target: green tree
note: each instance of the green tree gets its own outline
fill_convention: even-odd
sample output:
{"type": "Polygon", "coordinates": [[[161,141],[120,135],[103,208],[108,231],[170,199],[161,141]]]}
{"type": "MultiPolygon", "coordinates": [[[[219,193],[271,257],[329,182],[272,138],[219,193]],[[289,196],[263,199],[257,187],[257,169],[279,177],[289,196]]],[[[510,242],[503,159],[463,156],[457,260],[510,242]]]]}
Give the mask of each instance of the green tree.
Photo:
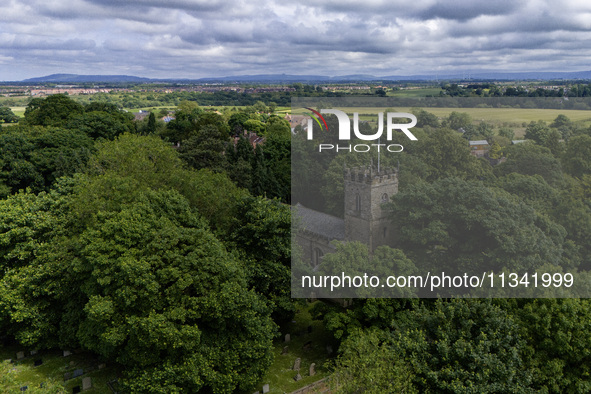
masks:
{"type": "Polygon", "coordinates": [[[71,117],[84,112],[84,107],[80,104],[70,98],[66,95],[60,94],[55,94],[44,99],[38,98],[33,98],[26,108],[24,116],[26,123],[30,125],[53,126],[63,126],[71,117]]]}
{"type": "Polygon", "coordinates": [[[486,300],[475,300],[453,299],[449,301],[437,300],[432,309],[424,305],[416,310],[401,312],[395,324],[396,330],[392,330],[392,351],[410,367],[414,386],[421,392],[526,392],[531,384],[531,373],[523,361],[526,345],[516,320],[503,310],[486,300]]]}
{"type": "Polygon", "coordinates": [[[396,194],[391,205],[392,217],[399,229],[399,244],[418,267],[440,272],[465,272],[477,268],[487,270],[507,268],[515,270],[533,269],[547,263],[560,266],[565,230],[506,193],[486,187],[480,183],[448,178],[430,184],[420,183],[396,194]]]}
{"type": "Polygon", "coordinates": [[[291,245],[291,213],[290,208],[276,200],[270,200],[259,197],[246,197],[239,202],[230,232],[224,237],[232,249],[239,251],[242,256],[241,260],[245,268],[249,287],[254,289],[268,299],[274,310],[275,321],[280,322],[290,321],[295,310],[290,291],[291,245]]]}
{"type": "Polygon", "coordinates": [[[562,160],[565,170],[571,175],[578,178],[582,178],[583,175],[591,174],[591,136],[585,135],[578,135],[570,139],[566,145],[566,150],[562,160]]]}
{"type": "Polygon", "coordinates": [[[428,126],[434,128],[440,127],[440,123],[438,117],[432,113],[428,112],[423,109],[419,108],[412,108],[412,112],[417,118],[417,123],[416,127],[424,128],[428,126]]]}
{"type": "Polygon", "coordinates": [[[498,165],[494,169],[495,174],[499,176],[505,175],[513,172],[525,175],[541,175],[551,186],[555,187],[564,183],[564,178],[560,161],[552,155],[550,151],[546,148],[529,143],[522,143],[505,148],[505,152],[507,157],[507,161],[498,165]]]}
{"type": "Polygon", "coordinates": [[[514,132],[511,128],[507,127],[501,127],[498,132],[498,135],[506,138],[509,140],[513,140],[514,138],[515,133],[514,132]]]}
{"type": "Polygon", "coordinates": [[[591,306],[587,299],[536,299],[524,302],[523,307],[515,311],[516,316],[519,320],[523,329],[523,337],[527,340],[528,356],[526,360],[527,367],[533,372],[533,389],[546,392],[587,392],[591,390],[591,345],[591,306]]]}
{"type": "Polygon", "coordinates": [[[0,106],[0,122],[7,123],[16,123],[19,121],[19,117],[14,114],[12,110],[8,107],[2,106],[0,106]]]}
{"type": "Polygon", "coordinates": [[[190,166],[195,169],[208,168],[216,172],[222,172],[227,166],[227,160],[224,154],[226,148],[230,143],[226,136],[221,134],[218,128],[211,125],[207,125],[199,130],[192,136],[183,142],[178,150],[180,158],[190,166]]]}
{"type": "Polygon", "coordinates": [[[93,150],[93,141],[82,132],[49,127],[45,128],[33,127],[18,127],[0,135],[0,181],[10,188],[12,192],[29,187],[36,192],[48,189],[58,177],[70,175],[82,169],[93,150]]]}
{"type": "Polygon", "coordinates": [[[412,384],[412,378],[411,367],[404,362],[392,349],[391,338],[386,334],[378,330],[355,330],[350,335],[340,346],[340,354],[335,363],[333,372],[330,377],[330,384],[333,389],[339,392],[356,393],[382,393],[386,392],[409,393],[418,392],[412,384]]]}
{"type": "Polygon", "coordinates": [[[470,154],[468,142],[457,133],[448,129],[437,129],[425,137],[420,139],[417,144],[416,153],[422,161],[430,167],[431,173],[430,179],[435,179],[452,176],[470,179],[487,177],[491,177],[491,167],[486,163],[482,163],[476,158],[470,154]]]}
{"type": "Polygon", "coordinates": [[[150,112],[146,129],[146,133],[149,134],[154,134],[156,131],[156,121],[155,116],[153,112],[150,112]]]}
{"type": "Polygon", "coordinates": [[[175,191],[138,193],[131,205],[124,204],[119,211],[99,213],[92,225],[81,234],[75,253],[79,257],[72,261],[72,268],[84,278],[83,291],[87,300],[77,334],[82,345],[110,359],[115,359],[127,367],[124,385],[131,391],[169,392],[182,390],[195,392],[205,388],[217,393],[248,389],[253,386],[271,362],[271,342],[275,332],[266,303],[246,287],[245,274],[237,262],[191,209],[187,201],[175,191]]]}
{"type": "Polygon", "coordinates": [[[443,126],[451,129],[455,131],[462,129],[465,131],[470,131],[473,127],[472,123],[473,121],[468,113],[462,113],[453,111],[443,123],[443,126]]]}

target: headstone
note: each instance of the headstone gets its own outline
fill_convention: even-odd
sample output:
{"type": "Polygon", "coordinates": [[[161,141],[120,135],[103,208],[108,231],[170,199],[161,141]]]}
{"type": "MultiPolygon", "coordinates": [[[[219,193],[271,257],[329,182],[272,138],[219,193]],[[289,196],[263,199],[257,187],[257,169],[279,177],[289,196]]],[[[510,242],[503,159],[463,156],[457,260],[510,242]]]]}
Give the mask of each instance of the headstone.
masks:
{"type": "Polygon", "coordinates": [[[42,359],[38,359],[34,361],[34,366],[39,366],[43,364],[43,363],[42,359]]]}
{"type": "Polygon", "coordinates": [[[73,387],[72,393],[74,394],[82,392],[81,391],[81,390],[80,386],[77,386],[73,387]]]}
{"type": "Polygon", "coordinates": [[[82,379],[82,389],[85,390],[92,388],[91,377],[86,377],[82,379]]]}
{"type": "Polygon", "coordinates": [[[326,348],[328,355],[331,355],[333,351],[332,346],[328,345],[327,344],[326,348]]]}
{"type": "Polygon", "coordinates": [[[269,384],[265,384],[263,387],[263,394],[268,393],[270,391],[269,384]]]}
{"type": "Polygon", "coordinates": [[[75,378],[80,376],[84,374],[83,369],[77,369],[75,370],[74,371],[72,377],[75,378]]]}
{"type": "Polygon", "coordinates": [[[281,354],[284,355],[288,353],[288,346],[284,346],[283,350],[281,354]]]}
{"type": "Polygon", "coordinates": [[[21,351],[16,354],[17,358],[17,359],[21,359],[25,357],[24,353],[25,352],[21,351]]]}
{"type": "Polygon", "coordinates": [[[308,329],[308,333],[312,333],[313,329],[312,325],[309,325],[307,329],[308,329]]]}
{"type": "Polygon", "coordinates": [[[12,359],[5,359],[7,360],[3,360],[8,363],[12,363],[13,362],[12,359]]]}
{"type": "Polygon", "coordinates": [[[291,338],[290,334],[289,333],[285,335],[285,341],[286,343],[290,342],[291,338]]]}
{"type": "Polygon", "coordinates": [[[64,350],[63,352],[63,356],[66,357],[71,355],[71,351],[67,350],[64,350]]]}
{"type": "Polygon", "coordinates": [[[309,376],[314,376],[316,374],[315,367],[315,363],[312,363],[309,368],[309,376]]]}
{"type": "Polygon", "coordinates": [[[296,382],[302,379],[302,377],[300,373],[298,372],[294,378],[294,379],[296,382]]]}
{"type": "Polygon", "coordinates": [[[71,372],[67,372],[65,373],[64,374],[64,381],[66,381],[72,378],[72,374],[71,372]]]}
{"type": "Polygon", "coordinates": [[[294,371],[298,371],[300,370],[301,358],[296,358],[295,362],[294,363],[293,369],[294,371]]]}
{"type": "Polygon", "coordinates": [[[38,351],[36,350],[31,350],[30,353],[31,356],[37,354],[38,351]]]}
{"type": "Polygon", "coordinates": [[[76,364],[75,361],[70,361],[69,365],[72,366],[74,366],[76,364]]]}
{"type": "Polygon", "coordinates": [[[104,363],[100,364],[99,363],[98,368],[99,370],[105,368],[106,366],[106,364],[104,363]]]}

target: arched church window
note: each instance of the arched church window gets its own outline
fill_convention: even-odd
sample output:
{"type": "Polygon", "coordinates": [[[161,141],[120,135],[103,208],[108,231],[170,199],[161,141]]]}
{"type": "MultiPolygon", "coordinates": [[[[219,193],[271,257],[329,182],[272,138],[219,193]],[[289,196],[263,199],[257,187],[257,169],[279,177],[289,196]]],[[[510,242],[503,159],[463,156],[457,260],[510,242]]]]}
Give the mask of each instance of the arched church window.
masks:
{"type": "Polygon", "coordinates": [[[358,192],[355,197],[355,210],[356,212],[360,212],[361,210],[361,198],[358,192]]]}
{"type": "Polygon", "coordinates": [[[382,203],[387,203],[388,201],[388,195],[387,193],[383,193],[382,196],[381,201],[382,199],[382,203]]]}

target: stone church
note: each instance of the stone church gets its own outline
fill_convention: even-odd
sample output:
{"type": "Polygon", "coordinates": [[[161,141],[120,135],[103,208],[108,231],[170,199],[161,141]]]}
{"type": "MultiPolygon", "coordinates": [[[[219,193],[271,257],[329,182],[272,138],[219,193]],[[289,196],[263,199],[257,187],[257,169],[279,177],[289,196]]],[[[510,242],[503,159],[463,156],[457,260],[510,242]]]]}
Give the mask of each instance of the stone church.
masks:
{"type": "Polygon", "coordinates": [[[310,209],[298,204],[295,208],[295,217],[300,228],[296,235],[296,239],[302,250],[304,261],[309,261],[314,268],[320,264],[324,254],[336,251],[331,241],[359,241],[367,245],[371,252],[381,245],[392,245],[394,240],[394,230],[391,218],[388,217],[388,212],[383,208],[383,204],[388,202],[391,196],[398,192],[398,181],[397,170],[392,168],[384,168],[379,171],[371,167],[350,168],[344,170],[344,219],[310,209]]]}

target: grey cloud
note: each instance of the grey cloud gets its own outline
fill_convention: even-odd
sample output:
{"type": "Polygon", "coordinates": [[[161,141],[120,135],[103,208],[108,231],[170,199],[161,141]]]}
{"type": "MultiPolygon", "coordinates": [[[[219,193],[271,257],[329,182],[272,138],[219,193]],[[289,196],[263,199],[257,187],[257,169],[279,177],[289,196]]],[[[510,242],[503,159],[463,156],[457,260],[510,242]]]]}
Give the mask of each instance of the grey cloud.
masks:
{"type": "Polygon", "coordinates": [[[523,69],[588,67],[585,61],[591,51],[591,24],[586,16],[591,7],[569,3],[560,8],[550,1],[532,0],[517,2],[506,0],[491,2],[464,0],[445,1],[429,0],[365,0],[327,0],[320,2],[309,0],[283,3],[278,0],[264,0],[259,3],[236,1],[231,6],[220,0],[137,0],[73,0],[67,1],[15,0],[6,6],[0,38],[0,58],[5,59],[0,65],[2,75],[34,73],[38,76],[42,66],[53,72],[98,72],[137,73],[142,76],[167,77],[192,77],[226,75],[234,73],[253,74],[265,72],[310,73],[330,75],[368,73],[382,75],[428,73],[434,70],[473,69],[523,69]]]}
{"type": "Polygon", "coordinates": [[[17,35],[13,37],[4,36],[0,36],[0,48],[16,50],[64,50],[68,51],[92,49],[97,45],[93,40],[75,39],[60,40],[50,39],[41,39],[37,37],[17,35]]]}
{"type": "Polygon", "coordinates": [[[195,0],[167,0],[169,1],[154,0],[84,0],[88,3],[100,6],[107,7],[121,8],[138,13],[144,12],[148,8],[155,8],[160,9],[161,12],[168,10],[204,11],[205,12],[220,11],[229,6],[225,1],[195,0]]]}
{"type": "Polygon", "coordinates": [[[450,0],[446,1],[440,0],[435,4],[415,14],[422,19],[432,19],[437,18],[464,21],[484,15],[510,15],[520,8],[520,2],[512,0],[499,0],[495,1],[485,0],[450,0]]]}

